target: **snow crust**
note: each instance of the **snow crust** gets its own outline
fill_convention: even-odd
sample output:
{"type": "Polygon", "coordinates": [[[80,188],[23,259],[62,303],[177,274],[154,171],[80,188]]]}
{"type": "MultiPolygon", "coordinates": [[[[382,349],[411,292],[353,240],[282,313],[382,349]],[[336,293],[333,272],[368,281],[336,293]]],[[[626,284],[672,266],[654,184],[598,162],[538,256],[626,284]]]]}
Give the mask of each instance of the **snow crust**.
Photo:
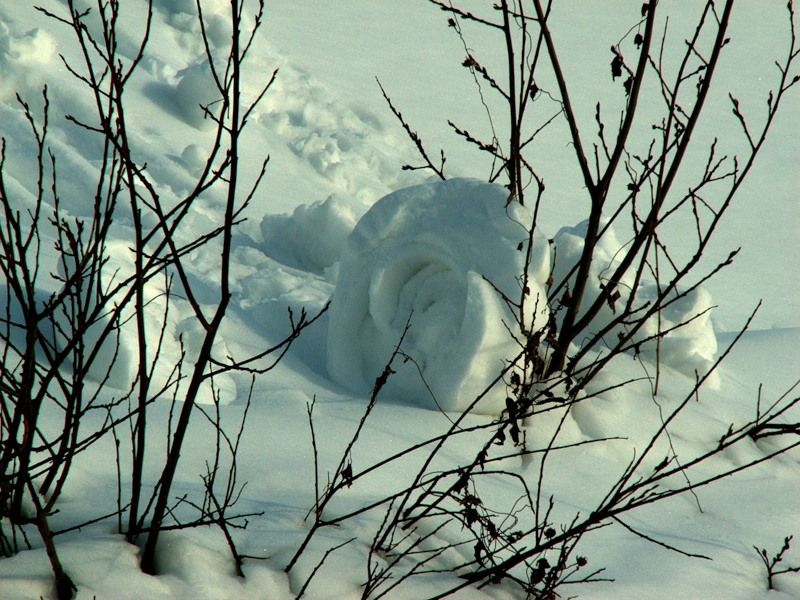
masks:
{"type": "MultiPolygon", "coordinates": [[[[469,179],[454,179],[404,188],[381,199],[364,215],[346,242],[331,303],[327,345],[329,374],[340,384],[359,393],[368,393],[398,345],[409,359],[393,362],[387,393],[408,403],[450,410],[463,410],[494,381],[519,348],[511,334],[515,329],[514,316],[498,291],[512,299],[519,298],[519,277],[524,268],[526,234],[523,215],[513,205],[506,208],[507,192],[499,186],[469,179]]],[[[549,315],[544,287],[549,273],[549,248],[537,235],[530,272],[531,302],[537,313],[531,316],[540,327],[549,315]]],[[[480,413],[496,413],[504,405],[505,391],[500,383],[473,410],[480,413]]]]}

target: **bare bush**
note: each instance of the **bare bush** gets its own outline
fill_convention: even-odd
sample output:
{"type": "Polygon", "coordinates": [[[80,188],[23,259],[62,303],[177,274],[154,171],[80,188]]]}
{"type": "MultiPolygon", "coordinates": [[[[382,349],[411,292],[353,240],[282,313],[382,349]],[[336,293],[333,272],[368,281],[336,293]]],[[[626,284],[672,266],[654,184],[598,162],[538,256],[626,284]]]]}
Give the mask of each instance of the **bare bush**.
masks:
{"type": "MultiPolygon", "coordinates": [[[[668,24],[670,15],[660,2],[645,2],[624,36],[610,44],[610,80],[620,88],[621,108],[610,117],[598,94],[592,121],[584,122],[572,101],[576,90],[562,66],[561,41],[550,27],[558,2],[508,0],[475,11],[449,1],[429,0],[443,12],[467,54],[460,64],[471,73],[489,124],[447,122],[456,134],[486,157],[492,168],[488,180],[506,184],[508,201],[529,208],[528,239],[518,249],[526,254],[526,267],[519,277],[519,297],[503,296],[516,318],[518,353],[485,390],[476,390],[473,403],[443,434],[364,467],[353,463],[352,450],[395,361],[404,356],[402,339],[383,373],[379,375],[363,418],[328,485],[318,493],[309,534],[286,569],[295,568],[298,556],[321,527],[337,525],[375,510],[382,513],[370,547],[363,598],[381,598],[411,578],[447,571],[462,581],[430,597],[444,598],[466,587],[507,583],[529,598],[554,598],[571,584],[602,579],[602,571],[577,551],[583,537],[614,524],[641,538],[689,556],[702,557],[636,531],[623,518],[634,510],[701,488],[800,446],[796,423],[788,422],[800,399],[789,391],[764,410],[759,399],[755,418],[718,432],[718,442],[700,451],[677,451],[672,439],[688,406],[698,399],[731,348],[751,324],[752,315],[730,347],[685,366],[693,385],[667,408],[658,402],[666,354],[679,335],[707,320],[710,306],[701,286],[733,261],[737,251],[710,267],[703,262],[709,243],[753,166],[781,106],[797,82],[798,48],[793,3],[786,8],[788,46],[775,64],[773,84],[765,100],[766,111],[757,120],[748,116],[733,93],[727,99],[746,143],[738,156],[721,154],[721,140],[709,140],[704,151],[698,135],[722,54],[730,42],[728,30],[734,2],[704,2],[685,38],[675,37],[668,24]],[[661,422],[633,448],[634,456],[618,478],[610,480],[591,511],[572,514],[549,489],[548,473],[560,456],[578,445],[607,444],[610,438],[569,440],[565,424],[575,409],[608,390],[597,377],[626,356],[640,359],[653,403],[658,407],[661,422]],[[538,217],[548,198],[541,167],[547,153],[533,154],[542,133],[559,121],[564,125],[575,170],[582,178],[586,221],[567,233],[577,239],[579,252],[570,254],[557,236],[550,242],[555,258],[548,292],[552,317],[545,327],[533,325],[528,277],[538,217]],[[394,493],[345,514],[327,509],[333,499],[366,480],[369,474],[410,456],[419,457],[422,466],[394,493]],[[506,386],[506,409],[491,421],[466,427],[466,415],[493,386],[506,386]],[[445,448],[477,433],[483,435],[471,462],[444,469],[434,461],[445,448]],[[773,444],[760,456],[735,467],[716,460],[728,449],[774,433],[773,444]],[[497,505],[485,495],[499,479],[518,488],[518,500],[512,507],[497,505]],[[481,48],[469,39],[469,30],[495,36],[496,45],[481,48]],[[672,222],[686,223],[679,236],[669,233],[672,222]],[[504,54],[499,71],[492,61],[498,49],[504,54]],[[615,229],[626,236],[623,244],[613,243],[615,229]]],[[[380,85],[387,104],[422,157],[422,164],[404,169],[428,169],[444,180],[445,155],[434,162],[420,135],[380,85]]],[[[636,384],[633,378],[607,384],[613,388],[636,384]]],[[[581,95],[596,93],[584,86],[581,95]]]]}
{"type": "Polygon", "coordinates": [[[213,126],[212,145],[189,193],[180,198],[159,189],[132,143],[137,124],[129,121],[126,89],[148,50],[154,6],[148,1],[144,14],[134,14],[118,0],[99,1],[90,8],[69,0],[61,13],[37,9],[72,32],[79,59],[62,61],[96,112],[90,116],[65,115],[74,126],[74,135],[95,139],[100,150],[94,197],[86,199],[92,208],[87,217],[73,217],[61,208],[55,155],[48,148],[49,95],[45,87],[40,118],[22,98],[18,99],[37,145],[38,193],[31,208],[8,193],[0,170],[0,205],[4,214],[0,237],[0,268],[6,280],[2,313],[0,383],[3,397],[0,466],[0,515],[12,530],[0,532],[4,555],[18,551],[28,523],[35,524],[52,563],[59,598],[70,598],[75,586],[61,566],[48,522],[76,455],[109,433],[118,441],[123,423],[130,427],[130,467],[117,455],[119,478],[129,478],[131,497],[118,500],[118,520],[130,541],[143,540],[142,570],[154,574],[157,543],[162,529],[209,524],[220,525],[241,574],[241,560],[229,531],[242,515],[230,514],[244,484],[237,482],[236,458],[242,423],[235,437],[226,433],[219,417],[220,390],[215,383],[222,374],[235,371],[256,375],[267,372],[282,358],[291,343],[313,319],[290,314],[290,333],[276,345],[250,357],[219,356],[216,344],[231,298],[231,261],[234,232],[265,174],[268,159],[264,159],[254,181],[242,182],[240,138],[254,110],[274,80],[277,70],[244,101],[242,73],[262,22],[264,1],[253,2],[246,28],[243,2],[231,0],[228,23],[230,38],[222,56],[209,41],[201,0],[195,3],[206,57],[217,100],[201,108],[213,126]],[[204,481],[205,499],[172,498],[172,484],[179,469],[180,455],[201,390],[208,390],[218,410],[202,412],[218,433],[204,481]],[[175,401],[176,419],[168,431],[168,457],[148,499],[145,495],[145,459],[148,454],[148,408],[155,400],[175,401]],[[167,315],[178,297],[202,333],[196,348],[180,347],[177,363],[165,366],[167,315]],[[218,300],[212,304],[198,298],[197,286],[187,273],[186,262],[201,252],[217,255],[218,300]],[[223,197],[216,223],[206,231],[196,231],[186,216],[214,189],[223,197]],[[131,238],[123,258],[109,252],[114,220],[130,223],[131,238]],[[138,46],[130,53],[118,50],[122,22],[140,22],[138,46]],[[121,363],[122,331],[135,341],[130,373],[121,363]],[[80,426],[89,410],[108,415],[99,429],[83,432],[80,426]],[[57,271],[45,272],[40,260],[45,245],[52,245],[58,259],[57,271]],[[53,432],[42,429],[43,416],[54,411],[62,412],[63,430],[53,432]],[[180,506],[194,507],[200,516],[187,522],[168,523],[180,506]]]}

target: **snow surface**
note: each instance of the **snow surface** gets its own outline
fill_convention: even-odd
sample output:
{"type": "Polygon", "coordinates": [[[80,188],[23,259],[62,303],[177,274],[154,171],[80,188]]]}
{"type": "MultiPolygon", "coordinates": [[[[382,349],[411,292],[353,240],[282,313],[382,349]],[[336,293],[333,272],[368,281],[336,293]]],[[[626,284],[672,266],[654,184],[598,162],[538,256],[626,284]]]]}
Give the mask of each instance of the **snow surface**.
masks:
{"type": "MultiPolygon", "coordinates": [[[[456,227],[432,198],[487,208],[504,199],[494,187],[463,180],[434,185],[399,166],[418,159],[385,107],[373,78],[378,74],[398,104],[432,146],[457,146],[442,123],[454,115],[478,123],[484,116],[471,82],[457,66],[464,52],[435,8],[420,4],[358,0],[314,4],[277,0],[268,3],[267,36],[258,40],[246,89],[252,90],[278,66],[279,76],[254,118],[245,146],[244,177],[252,179],[264,154],[271,157],[266,183],[234,244],[234,309],[218,343],[220,355],[261,350],[287,332],[286,309],[305,307],[312,314],[333,297],[331,311],[300,338],[284,362],[256,383],[238,460],[240,479],[248,481],[238,510],[264,513],[235,534],[240,552],[265,558],[245,561],[245,579],[236,577],[221,533],[214,527],[166,533],[159,545],[159,576],[143,576],[138,567],[139,548],[125,543],[113,518],[57,537],[60,557],[86,599],[293,598],[324,551],[356,535],[358,539],[334,553],[306,591],[309,598],[359,598],[366,575],[366,551],[382,515],[367,514],[344,527],[322,531],[290,576],[282,570],[309,527],[304,518],[313,501],[313,467],[306,409],[313,398],[321,474],[334,469],[362,414],[371,378],[396,339],[410,309],[430,326],[408,334],[438,402],[456,410],[463,399],[458,387],[487,382],[486,358],[495,363],[508,353],[496,320],[506,314],[483,277],[504,289],[513,290],[519,230],[492,211],[482,224],[464,210],[456,227]],[[479,250],[488,242],[509,261],[494,260],[479,250]],[[508,242],[500,248],[488,233],[490,225],[508,242]],[[436,362],[441,351],[452,351],[458,362],[436,362]],[[348,323],[370,334],[357,341],[348,323]],[[414,183],[417,188],[377,199],[414,183]]],[[[563,424],[563,443],[610,435],[627,439],[556,454],[547,472],[547,491],[555,495],[563,521],[590,510],[660,422],[660,415],[692,388],[686,373],[706,368],[718,342],[724,348],[760,296],[766,301],[755,331],[746,334],[721,371],[719,386],[690,406],[673,441],[681,457],[711,447],[731,422],[752,418],[761,381],[765,400],[775,400],[799,378],[800,300],[795,238],[800,219],[796,93],[764,151],[762,168],[746,186],[712,253],[725,257],[732,247],[743,245],[742,261],[709,286],[717,310],[665,344],[675,369],[654,403],[646,383],[600,392],[647,369],[632,357],[601,377],[563,424]]],[[[643,533],[714,560],[690,559],[651,544],[616,526],[586,536],[579,551],[616,582],[583,585],[568,591],[589,598],[800,598],[800,576],[778,576],[778,591],[767,592],[763,568],[752,545],[777,550],[786,534],[800,539],[800,456],[796,453],[664,504],[635,512],[627,522],[643,533]]],[[[0,134],[7,139],[6,175],[8,191],[25,207],[34,202],[33,142],[13,95],[17,91],[36,109],[44,81],[51,93],[51,144],[58,157],[63,206],[73,215],[86,215],[99,153],[93,141],[64,119],[64,113],[89,114],[91,104],[58,59],[76,55],[67,33],[24,3],[0,3],[0,134]]],[[[136,126],[135,150],[164,194],[185,192],[209,148],[209,128],[197,107],[209,86],[191,0],[157,4],[151,50],[131,84],[129,115],[136,126]]],[[[446,430],[449,416],[432,409],[407,364],[391,394],[377,403],[351,459],[360,468],[446,430]]],[[[754,106],[769,79],[758,70],[783,49],[767,42],[781,36],[783,4],[749,2],[736,15],[731,57],[721,65],[723,87],[735,88],[754,106]]],[[[65,529],[116,510],[114,440],[106,439],[79,456],[51,526],[65,529]]],[[[34,548],[0,562],[0,599],[53,597],[49,565],[35,533],[29,534],[34,548]]],[[[571,199],[578,179],[567,168],[563,138],[545,151],[553,166],[547,187],[560,202],[539,221],[564,246],[585,215],[571,199]]],[[[199,334],[186,305],[177,300],[164,315],[162,282],[152,282],[148,309],[154,329],[167,319],[162,381],[181,349],[199,334]]],[[[564,58],[571,68],[596,55],[606,70],[608,41],[622,36],[614,14],[625,2],[579,12],[591,24],[564,58]]],[[[421,457],[413,455],[349,489],[332,509],[342,512],[389,493],[412,478],[421,457]]],[[[193,421],[174,494],[201,494],[205,464],[213,450],[211,429],[201,417],[193,421]]],[[[167,401],[154,404],[150,415],[148,481],[158,478],[171,407],[167,401]]],[[[221,419],[232,429],[241,421],[249,379],[233,375],[222,382],[221,419]]],[[[424,598],[456,581],[442,573],[412,581],[392,598],[424,598]]],[[[215,295],[212,250],[192,260],[190,273],[210,299],[215,295]]],[[[110,260],[121,269],[129,263],[130,222],[115,222],[110,260]]],[[[121,50],[129,53],[141,29],[142,2],[128,1],[121,50]]],[[[457,150],[447,155],[456,175],[484,176],[487,165],[457,150]]],[[[198,231],[215,222],[221,198],[203,197],[190,218],[198,231]]],[[[214,44],[225,43],[224,1],[205,2],[214,44]]],[[[466,436],[444,448],[442,466],[461,464],[473,456],[466,436]]],[[[719,468],[764,455],[769,444],[754,443],[719,458],[719,468]]],[[[132,339],[125,336],[113,380],[121,386],[131,375],[132,339]]],[[[547,439],[554,417],[543,415],[526,425],[530,443],[547,439]]],[[[513,505],[518,493],[501,480],[487,493],[502,506],[513,505]]],[[[460,592],[459,598],[512,598],[508,588],[460,592]]],[[[709,295],[699,291],[671,319],[709,306],[709,295]]],[[[711,120],[719,137],[735,137],[736,124],[723,118],[711,120]]],[[[536,465],[517,464],[513,472],[534,478],[536,465]]],[[[44,252],[42,272],[57,271],[53,257],[44,252]]],[[[50,10],[63,10],[64,2],[42,0],[50,10]]],[[[485,422],[486,416],[471,415],[463,425],[485,422]]],[[[797,545],[786,560],[799,565],[797,545]]],[[[121,456],[130,452],[123,434],[121,456]]]]}
{"type": "MultiPolygon", "coordinates": [[[[657,356],[662,364],[692,376],[696,373],[706,375],[714,363],[718,345],[711,319],[713,304],[710,293],[701,286],[685,295],[674,299],[659,313],[652,315],[633,337],[632,342],[639,342],[639,352],[654,364],[657,356]],[[660,331],[669,331],[656,343],[653,338],[660,331]]],[[[588,279],[589,283],[584,295],[586,307],[595,302],[623,256],[623,248],[611,227],[604,227],[605,231],[597,244],[588,279]]],[[[575,276],[567,278],[573,266],[579,262],[583,249],[588,220],[577,225],[560,229],[554,236],[555,259],[553,269],[553,277],[556,282],[569,281],[568,289],[573,289],[575,276]]],[[[634,273],[629,271],[622,278],[617,289],[620,295],[614,306],[604,303],[599,313],[585,332],[585,337],[590,339],[617,317],[615,308],[625,306],[636,286],[634,273]]],[[[634,309],[645,307],[658,298],[659,288],[654,281],[642,281],[635,290],[634,309]]],[[[624,325],[618,325],[610,330],[603,338],[611,345],[624,325]]],[[[713,372],[708,385],[718,386],[717,374],[713,372]]]]}

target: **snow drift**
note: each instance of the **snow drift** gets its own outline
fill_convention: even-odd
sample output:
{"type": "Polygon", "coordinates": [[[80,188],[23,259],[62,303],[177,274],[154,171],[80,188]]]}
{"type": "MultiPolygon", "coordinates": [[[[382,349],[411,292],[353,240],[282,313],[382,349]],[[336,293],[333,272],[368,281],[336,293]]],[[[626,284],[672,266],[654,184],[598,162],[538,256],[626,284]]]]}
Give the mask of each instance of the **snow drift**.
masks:
{"type": "MultiPolygon", "coordinates": [[[[505,391],[500,381],[474,409],[469,406],[519,351],[513,336],[516,321],[498,290],[512,299],[518,299],[527,236],[524,224],[531,221],[522,208],[512,204],[506,208],[507,193],[503,187],[470,179],[456,179],[404,188],[381,199],[362,217],[346,241],[326,250],[331,261],[340,258],[338,278],[331,302],[327,347],[327,371],[336,382],[354,391],[368,394],[400,341],[407,322],[409,327],[385,391],[401,401],[449,410],[465,410],[493,414],[504,407],[505,391]]],[[[661,312],[649,318],[633,338],[638,355],[652,363],[656,361],[690,375],[707,373],[713,363],[718,343],[710,320],[711,296],[700,288],[669,302],[661,312]]],[[[532,306],[537,306],[536,326],[544,326],[549,315],[545,287],[552,266],[554,282],[561,281],[581,256],[586,223],[560,229],[554,238],[555,264],[550,264],[550,247],[537,232],[530,270],[532,306]]],[[[622,246],[610,227],[597,245],[585,298],[587,305],[597,299],[605,279],[618,264],[622,246]]],[[[583,336],[588,340],[616,317],[613,307],[605,306],[583,336]]],[[[642,281],[636,292],[636,306],[647,306],[658,296],[656,284],[642,281]]],[[[621,281],[619,307],[624,306],[634,284],[632,273],[621,281]]],[[[308,209],[328,213],[334,208],[326,204],[308,209]]],[[[607,334],[610,341],[615,340],[621,324],[607,334]]],[[[295,215],[292,222],[299,227],[306,221],[295,215]]],[[[291,238],[308,238],[292,230],[291,238]]],[[[341,237],[344,221],[337,230],[341,237]]]]}
{"type": "MultiPolygon", "coordinates": [[[[699,287],[685,294],[675,294],[673,299],[668,299],[661,311],[651,316],[634,336],[632,341],[638,344],[638,353],[651,363],[659,362],[693,377],[696,373],[705,375],[713,365],[717,347],[717,340],[710,317],[712,302],[710,293],[699,287]]],[[[597,243],[584,296],[584,307],[591,305],[601,293],[602,287],[614,271],[624,255],[623,248],[610,226],[597,243]]],[[[566,278],[573,266],[580,261],[588,222],[584,221],[574,226],[562,228],[554,237],[555,259],[553,277],[556,284],[566,278]]],[[[584,339],[589,339],[609,324],[628,300],[635,284],[633,271],[623,276],[619,286],[620,297],[613,308],[606,303],[584,333],[584,339]]],[[[650,306],[657,299],[659,291],[656,282],[642,281],[636,289],[634,308],[650,306]]],[[[615,342],[624,325],[618,325],[607,333],[604,339],[611,345],[615,342]]],[[[708,383],[718,385],[718,377],[713,373],[708,383]]],[[[570,289],[574,286],[574,273],[567,284],[570,289]]]]}
{"type": "MultiPolygon", "coordinates": [[[[348,388],[366,394],[400,342],[406,323],[410,326],[401,347],[405,360],[396,359],[386,392],[402,401],[450,410],[464,410],[495,379],[508,360],[516,355],[519,347],[511,335],[516,321],[497,289],[512,298],[519,298],[519,276],[524,269],[526,235],[524,211],[515,205],[506,207],[507,192],[500,186],[469,179],[455,179],[404,188],[379,200],[358,223],[343,248],[337,283],[331,302],[327,349],[328,372],[335,381],[348,388]]],[[[545,325],[549,313],[544,288],[549,272],[549,248],[537,235],[530,270],[531,306],[537,306],[536,325],[545,325]]],[[[472,411],[482,413],[496,413],[504,406],[505,390],[500,382],[472,411]]]]}
{"type": "Polygon", "coordinates": [[[322,274],[339,260],[346,239],[365,210],[354,200],[342,195],[330,195],[325,201],[298,205],[291,215],[276,214],[265,214],[260,226],[263,239],[263,251],[285,265],[317,274],[322,274]]]}

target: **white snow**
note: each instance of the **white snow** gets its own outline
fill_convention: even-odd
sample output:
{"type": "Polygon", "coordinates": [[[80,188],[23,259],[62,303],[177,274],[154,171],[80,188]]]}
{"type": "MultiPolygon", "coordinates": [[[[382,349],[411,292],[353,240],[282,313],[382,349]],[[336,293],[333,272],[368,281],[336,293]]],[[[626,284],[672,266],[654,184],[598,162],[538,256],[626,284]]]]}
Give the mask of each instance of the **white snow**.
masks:
{"type": "MultiPolygon", "coordinates": [[[[711,318],[713,305],[710,293],[702,286],[678,297],[679,289],[668,297],[668,306],[650,317],[645,324],[634,336],[632,342],[638,344],[636,351],[654,363],[658,360],[663,364],[691,376],[695,374],[706,375],[714,362],[718,346],[711,318]],[[668,332],[661,336],[659,332],[668,332]]],[[[594,303],[624,256],[624,247],[618,240],[612,227],[604,227],[604,232],[596,247],[589,273],[589,284],[584,293],[584,307],[594,303]]],[[[553,271],[554,282],[566,280],[573,265],[579,262],[584,246],[583,240],[589,222],[585,221],[575,226],[562,228],[554,237],[555,259],[553,271]]],[[[635,285],[635,274],[628,270],[617,286],[619,297],[614,304],[604,303],[598,315],[583,333],[584,339],[590,339],[613,320],[629,300],[635,285]]],[[[647,310],[658,297],[660,288],[657,282],[645,280],[635,290],[635,300],[631,306],[632,310],[647,310]]],[[[617,325],[603,337],[610,346],[625,326],[617,325]]],[[[574,289],[575,276],[574,271],[565,290],[574,289]]],[[[718,377],[713,373],[709,385],[718,386],[718,377]]]]}
{"type": "Polygon", "coordinates": [[[339,262],[347,237],[366,208],[360,206],[358,202],[343,195],[331,195],[324,200],[297,206],[291,215],[265,215],[261,223],[261,232],[264,252],[283,263],[313,273],[322,274],[339,262]]]}
{"type": "MultiPolygon", "coordinates": [[[[521,285],[518,280],[525,267],[524,246],[527,236],[521,211],[510,205],[506,212],[507,193],[502,187],[473,180],[455,179],[405,188],[382,198],[364,215],[349,238],[342,256],[330,310],[328,336],[328,371],[334,380],[360,393],[368,393],[397,346],[408,323],[409,328],[400,348],[411,359],[396,361],[387,394],[415,404],[451,411],[466,409],[477,391],[485,390],[520,349],[511,333],[516,329],[515,316],[496,289],[513,301],[519,298],[521,285]]],[[[549,313],[544,286],[549,275],[549,251],[546,242],[538,234],[529,273],[531,317],[527,322],[541,328],[547,321],[549,313]]],[[[476,412],[495,414],[503,407],[506,395],[502,381],[475,408],[476,412]]]]}
{"type": "MultiPolygon", "coordinates": [[[[250,95],[279,67],[278,79],[254,114],[243,147],[243,178],[251,181],[269,154],[267,178],[234,242],[233,307],[216,346],[217,355],[258,353],[288,332],[287,309],[315,314],[331,299],[330,311],[298,340],[283,362],[256,383],[238,458],[239,482],[248,481],[236,510],[261,514],[233,534],[245,560],[245,579],[237,577],[221,531],[212,527],[165,533],[159,545],[159,576],[146,576],[137,567],[141,549],[124,542],[114,517],[57,536],[58,555],[78,586],[78,598],[119,599],[294,598],[324,551],[357,536],[330,557],[305,594],[310,599],[360,599],[370,541],[383,516],[377,511],[320,533],[290,576],[282,571],[308,529],[315,475],[306,407],[313,399],[321,478],[332,472],[360,419],[374,382],[410,322],[402,348],[415,362],[399,360],[350,457],[357,470],[446,431],[455,412],[463,408],[517,350],[508,330],[515,322],[492,285],[514,298],[518,294],[526,216],[509,206],[503,188],[470,179],[431,181],[399,167],[419,160],[383,102],[373,78],[376,74],[430,147],[459,146],[444,124],[446,117],[484,124],[485,112],[460,64],[463,50],[439,11],[422,3],[353,0],[309,5],[293,0],[268,1],[265,37],[257,39],[245,88],[250,95]]],[[[694,314],[703,315],[663,338],[658,353],[669,368],[654,398],[646,380],[617,389],[617,383],[650,375],[654,344],[609,365],[570,414],[538,414],[525,424],[529,444],[545,444],[558,426],[562,443],[617,436],[625,438],[554,453],[545,473],[545,492],[554,495],[562,521],[590,511],[672,408],[728,342],[760,296],[766,301],[761,315],[720,369],[718,390],[706,389],[671,429],[674,450],[681,459],[713,447],[731,423],[753,418],[760,392],[765,407],[798,380],[800,274],[795,265],[800,153],[795,132],[800,106],[794,93],[764,150],[763,160],[710,250],[710,262],[742,244],[742,259],[716,280],[671,306],[662,316],[661,330],[694,314]]],[[[711,555],[712,561],[691,559],[651,544],[616,525],[588,534],[577,551],[616,582],[575,586],[567,592],[591,599],[690,598],[768,600],[800,598],[800,575],[777,576],[777,591],[767,592],[765,573],[752,545],[776,551],[787,534],[796,539],[784,562],[800,566],[800,456],[796,451],[747,472],[625,517],[639,531],[687,551],[711,555]]],[[[58,54],[76,58],[71,36],[26,3],[0,3],[0,133],[6,140],[5,188],[24,211],[35,199],[34,144],[13,94],[18,91],[38,114],[44,82],[51,97],[50,143],[57,155],[63,207],[73,216],[88,215],[99,157],[96,141],[65,120],[64,114],[91,115],[92,101],[64,68],[58,54]]],[[[193,0],[157,3],[149,52],[130,84],[129,115],[135,127],[135,152],[166,199],[186,191],[205,162],[210,128],[197,104],[211,100],[193,0]]],[[[571,151],[558,129],[535,155],[546,167],[554,205],[542,212],[531,273],[533,293],[543,295],[552,257],[546,237],[554,237],[556,273],[581,250],[578,234],[585,214],[573,197],[579,181],[565,163],[571,151]]],[[[783,5],[768,11],[759,3],[743,3],[734,23],[732,52],[720,68],[723,92],[735,87],[757,107],[775,55],[783,50],[783,5]]],[[[51,525],[55,530],[73,527],[118,508],[115,440],[107,437],[78,456],[51,525]]],[[[165,326],[165,343],[154,381],[164,383],[183,347],[194,352],[200,332],[187,303],[177,298],[165,313],[163,280],[147,284],[147,325],[153,337],[165,326]]],[[[0,561],[0,599],[54,598],[48,559],[34,529],[28,530],[32,548],[0,561]]],[[[363,505],[410,483],[423,457],[417,452],[358,482],[332,503],[332,515],[363,505]]],[[[173,496],[202,497],[201,475],[213,456],[213,430],[196,414],[181,460],[173,496]]],[[[151,487],[160,474],[174,407],[165,397],[150,407],[145,478],[151,487]]],[[[233,432],[242,418],[250,377],[233,374],[217,381],[222,422],[233,432]]],[[[217,299],[214,247],[186,261],[203,303],[217,299]]],[[[436,572],[398,587],[389,597],[421,599],[458,582],[454,576],[436,572]]],[[[109,266],[124,275],[130,264],[130,222],[123,213],[113,224],[109,266]]],[[[133,376],[134,337],[124,330],[109,393],[115,396],[133,376]]],[[[213,194],[202,197],[189,217],[189,231],[201,231],[218,222],[221,199],[213,194]]],[[[446,445],[436,466],[450,468],[473,458],[476,436],[463,435],[446,445]]],[[[487,164],[455,147],[448,155],[448,174],[485,178],[487,164]]],[[[142,25],[143,1],[128,0],[121,49],[129,56],[142,25]]],[[[767,439],[722,455],[710,469],[739,465],[772,449],[767,439]]],[[[213,45],[224,46],[226,0],[204,1],[213,45]]],[[[722,138],[739,135],[722,92],[709,126],[722,138]]],[[[610,230],[602,240],[603,259],[592,266],[598,287],[623,242],[610,230]]],[[[606,41],[594,30],[577,36],[565,59],[576,72],[587,49],[606,41]]],[[[519,498],[519,490],[497,477],[485,497],[510,510],[519,498]]],[[[58,270],[47,231],[42,241],[42,295],[58,287],[47,275],[58,270]]],[[[587,23],[608,23],[623,3],[589,8],[579,4],[587,23]]],[[[509,586],[461,591],[459,599],[516,598],[509,586]]],[[[121,427],[122,500],[128,492],[130,441],[121,427]]],[[[475,413],[496,413],[505,396],[498,388],[476,407],[475,413]]],[[[513,473],[535,482],[539,472],[536,460],[508,466],[513,473]]],[[[82,432],[102,427],[105,414],[89,413],[82,432]]],[[[558,14],[561,35],[569,35],[569,6],[558,14]]],[[[467,415],[463,428],[487,422],[487,415],[467,415]]],[[[64,1],[41,0],[48,10],[64,11],[64,1]]],[[[646,301],[654,282],[644,282],[636,297],[646,301]]],[[[56,432],[62,424],[51,416],[42,426],[56,432]]],[[[592,110],[589,95],[578,100],[592,110]]],[[[214,400],[208,388],[200,401],[214,400]]]]}

